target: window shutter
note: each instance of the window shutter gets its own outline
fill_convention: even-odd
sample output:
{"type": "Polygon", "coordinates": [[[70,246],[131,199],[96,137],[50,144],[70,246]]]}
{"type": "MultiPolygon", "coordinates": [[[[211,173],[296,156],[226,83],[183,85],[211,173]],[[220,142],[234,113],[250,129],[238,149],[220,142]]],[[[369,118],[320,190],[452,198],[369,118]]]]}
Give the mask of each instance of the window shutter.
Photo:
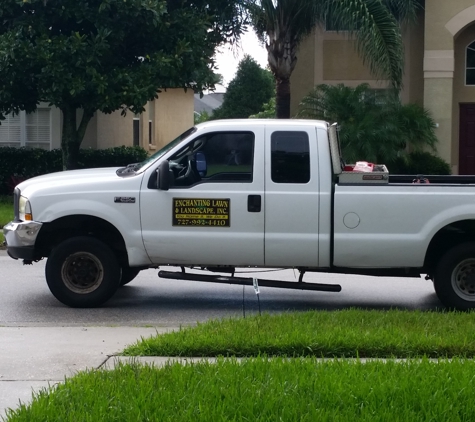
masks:
{"type": "Polygon", "coordinates": [[[50,109],[37,109],[37,111],[26,115],[26,146],[45,148],[49,149],[50,143],[50,109]]]}
{"type": "Polygon", "coordinates": [[[20,117],[17,113],[17,115],[7,114],[5,120],[1,121],[0,128],[0,144],[4,146],[20,146],[21,135],[20,122],[20,117]]]}

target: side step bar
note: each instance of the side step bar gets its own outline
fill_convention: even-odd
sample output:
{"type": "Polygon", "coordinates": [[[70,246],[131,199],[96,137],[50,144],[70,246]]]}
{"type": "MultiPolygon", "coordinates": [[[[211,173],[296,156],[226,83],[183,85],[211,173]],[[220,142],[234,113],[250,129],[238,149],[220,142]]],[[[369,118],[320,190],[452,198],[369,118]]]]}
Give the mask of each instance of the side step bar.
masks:
{"type": "MultiPolygon", "coordinates": [[[[187,280],[227,284],[248,285],[252,286],[254,279],[252,278],[233,277],[214,275],[194,274],[182,272],[158,271],[158,277],[162,278],[187,280]]],[[[341,286],[332,284],[307,283],[299,281],[300,282],[288,282],[275,280],[257,279],[259,286],[303,290],[323,291],[332,292],[341,292],[341,286]]]]}

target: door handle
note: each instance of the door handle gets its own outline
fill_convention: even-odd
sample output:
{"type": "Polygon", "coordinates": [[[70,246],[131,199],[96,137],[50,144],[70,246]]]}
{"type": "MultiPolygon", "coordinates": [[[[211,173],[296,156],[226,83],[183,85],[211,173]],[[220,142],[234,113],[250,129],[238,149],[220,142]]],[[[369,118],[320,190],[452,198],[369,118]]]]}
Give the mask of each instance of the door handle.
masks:
{"type": "Polygon", "coordinates": [[[261,195],[249,195],[248,198],[248,212],[260,212],[261,210],[261,195]]]}

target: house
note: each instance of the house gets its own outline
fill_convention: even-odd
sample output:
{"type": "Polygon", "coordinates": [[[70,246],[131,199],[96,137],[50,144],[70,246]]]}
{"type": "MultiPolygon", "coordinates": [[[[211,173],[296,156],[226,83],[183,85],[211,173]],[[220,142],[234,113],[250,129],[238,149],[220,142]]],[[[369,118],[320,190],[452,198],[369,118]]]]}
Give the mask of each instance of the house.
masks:
{"type": "MultiPolygon", "coordinates": [[[[401,93],[402,102],[416,102],[429,109],[438,126],[436,132],[439,141],[438,154],[451,165],[454,174],[475,174],[475,6],[473,0],[428,0],[416,23],[404,28],[405,56],[405,66],[404,87],[401,93]]],[[[331,84],[343,83],[349,86],[355,86],[364,82],[376,89],[388,88],[388,81],[376,81],[355,51],[354,44],[344,33],[337,33],[328,28],[320,27],[300,46],[297,65],[291,79],[291,114],[295,113],[300,101],[315,85],[324,83],[331,84]]]]}
{"type": "Polygon", "coordinates": [[[200,115],[205,111],[208,115],[212,115],[214,110],[222,105],[224,99],[224,95],[226,90],[223,85],[217,84],[214,91],[206,93],[202,96],[198,93],[194,95],[194,110],[195,114],[200,115]]]}
{"type": "MultiPolygon", "coordinates": [[[[138,145],[151,152],[160,148],[192,126],[193,120],[194,97],[192,90],[174,89],[167,89],[159,92],[159,98],[146,104],[144,112],[138,115],[128,112],[124,118],[119,110],[111,114],[96,112],[94,116],[89,123],[81,147],[99,149],[124,145],[129,146],[138,145]]],[[[0,124],[0,146],[27,147],[37,147],[47,149],[61,148],[61,111],[55,107],[51,107],[46,103],[40,103],[35,113],[27,114],[21,111],[19,115],[10,115],[0,124]]]]}

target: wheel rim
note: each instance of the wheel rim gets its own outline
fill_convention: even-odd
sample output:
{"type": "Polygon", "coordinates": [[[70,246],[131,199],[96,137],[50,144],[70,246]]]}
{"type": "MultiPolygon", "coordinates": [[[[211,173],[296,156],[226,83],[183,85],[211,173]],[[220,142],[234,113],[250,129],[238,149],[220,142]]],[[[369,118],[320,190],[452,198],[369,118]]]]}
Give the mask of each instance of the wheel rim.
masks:
{"type": "Polygon", "coordinates": [[[458,296],[465,300],[470,301],[475,301],[475,259],[473,258],[464,260],[457,265],[452,273],[451,283],[454,291],[458,296]]]}
{"type": "Polygon", "coordinates": [[[86,252],[78,252],[69,256],[63,263],[61,272],[64,283],[68,289],[76,293],[83,294],[91,293],[99,287],[103,280],[104,271],[103,266],[99,259],[93,254],[86,252]]]}

